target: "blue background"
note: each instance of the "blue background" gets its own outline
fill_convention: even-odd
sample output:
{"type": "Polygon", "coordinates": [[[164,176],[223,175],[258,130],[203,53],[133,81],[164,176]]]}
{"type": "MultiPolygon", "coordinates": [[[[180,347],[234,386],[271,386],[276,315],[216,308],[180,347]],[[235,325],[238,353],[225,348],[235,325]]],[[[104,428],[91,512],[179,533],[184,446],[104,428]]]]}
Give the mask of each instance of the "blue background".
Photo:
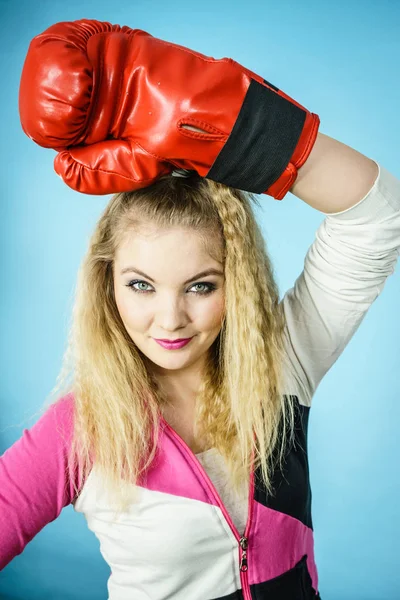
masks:
{"type": "MultiPolygon", "coordinates": [[[[57,21],[92,18],[146,30],[156,36],[218,58],[228,55],[269,80],[321,118],[320,130],[378,161],[400,179],[399,122],[400,4],[395,1],[300,2],[293,0],[239,2],[207,0],[201,2],[120,0],[116,2],[81,0],[2,1],[0,5],[1,26],[0,57],[3,82],[0,103],[2,117],[1,156],[1,368],[0,454],[34,423],[28,418],[37,411],[55,383],[64,349],[77,270],[93,226],[110,197],[83,196],[69,189],[53,172],[54,152],[35,145],[21,131],[18,114],[18,89],[21,70],[30,39],[57,21]]],[[[393,600],[400,598],[399,538],[400,524],[398,501],[400,494],[398,427],[400,419],[399,350],[400,320],[397,313],[400,284],[397,269],[338,361],[327,374],[316,392],[310,420],[309,444],[316,554],[322,600],[393,600]]],[[[68,506],[57,520],[45,527],[0,574],[0,598],[5,599],[106,600],[109,567],[100,556],[97,538],[87,528],[85,518],[68,506]]],[[[257,211],[274,264],[282,297],[302,270],[305,255],[324,216],[289,193],[282,203],[261,195],[262,209],[257,211]]]]}

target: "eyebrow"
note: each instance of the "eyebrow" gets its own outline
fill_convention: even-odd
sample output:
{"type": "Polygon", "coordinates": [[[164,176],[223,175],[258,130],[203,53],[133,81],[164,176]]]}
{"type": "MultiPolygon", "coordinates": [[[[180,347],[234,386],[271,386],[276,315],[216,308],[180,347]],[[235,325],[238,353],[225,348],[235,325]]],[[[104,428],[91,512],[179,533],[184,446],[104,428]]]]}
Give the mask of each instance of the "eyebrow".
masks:
{"type": "MultiPolygon", "coordinates": [[[[183,283],[186,284],[191,282],[199,278],[204,277],[210,275],[218,275],[222,276],[225,274],[219,270],[214,268],[211,268],[206,270],[199,273],[183,283]]],[[[128,272],[134,272],[139,274],[154,283],[156,283],[154,279],[144,273],[135,267],[127,267],[121,270],[121,275],[128,272]]]]}

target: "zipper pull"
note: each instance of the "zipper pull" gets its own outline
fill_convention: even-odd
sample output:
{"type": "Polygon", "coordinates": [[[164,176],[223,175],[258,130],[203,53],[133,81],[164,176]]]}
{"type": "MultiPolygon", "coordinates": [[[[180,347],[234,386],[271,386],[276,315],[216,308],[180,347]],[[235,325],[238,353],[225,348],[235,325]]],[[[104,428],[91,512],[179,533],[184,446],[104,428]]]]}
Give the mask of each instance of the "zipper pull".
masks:
{"type": "Polygon", "coordinates": [[[246,571],[248,570],[247,559],[247,553],[246,551],[248,547],[248,542],[247,538],[243,536],[240,540],[239,543],[242,549],[242,555],[240,565],[240,570],[242,571],[246,571]]]}
{"type": "Polygon", "coordinates": [[[247,556],[246,551],[243,551],[241,560],[240,565],[240,570],[243,571],[247,571],[248,569],[247,560],[247,556]]]}

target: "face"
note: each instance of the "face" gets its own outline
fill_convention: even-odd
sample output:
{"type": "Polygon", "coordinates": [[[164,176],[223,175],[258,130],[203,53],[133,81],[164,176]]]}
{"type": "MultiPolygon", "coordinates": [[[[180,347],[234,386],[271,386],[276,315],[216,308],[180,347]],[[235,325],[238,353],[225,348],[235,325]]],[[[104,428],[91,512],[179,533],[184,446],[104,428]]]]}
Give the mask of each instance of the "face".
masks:
{"type": "Polygon", "coordinates": [[[208,351],[220,332],[225,309],[223,265],[211,257],[204,248],[201,237],[192,230],[176,229],[152,229],[141,235],[128,233],[117,250],[114,265],[114,289],[117,306],[122,320],[129,335],[140,350],[151,362],[155,372],[161,375],[177,374],[193,370],[200,371],[208,351]],[[177,340],[181,338],[192,338],[188,344],[178,349],[167,349],[158,344],[155,339],[177,340]],[[221,274],[197,275],[209,269],[214,269],[221,274]]]}

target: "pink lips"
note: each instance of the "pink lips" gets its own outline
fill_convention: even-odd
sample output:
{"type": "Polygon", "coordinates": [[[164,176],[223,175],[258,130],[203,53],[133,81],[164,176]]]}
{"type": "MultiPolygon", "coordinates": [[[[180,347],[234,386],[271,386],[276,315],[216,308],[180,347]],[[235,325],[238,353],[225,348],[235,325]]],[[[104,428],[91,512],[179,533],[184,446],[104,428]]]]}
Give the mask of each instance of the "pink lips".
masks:
{"type": "Polygon", "coordinates": [[[168,342],[157,339],[154,338],[157,343],[163,347],[170,350],[177,349],[181,348],[186,345],[190,342],[192,338],[191,338],[180,340],[176,342],[168,342]]]}

